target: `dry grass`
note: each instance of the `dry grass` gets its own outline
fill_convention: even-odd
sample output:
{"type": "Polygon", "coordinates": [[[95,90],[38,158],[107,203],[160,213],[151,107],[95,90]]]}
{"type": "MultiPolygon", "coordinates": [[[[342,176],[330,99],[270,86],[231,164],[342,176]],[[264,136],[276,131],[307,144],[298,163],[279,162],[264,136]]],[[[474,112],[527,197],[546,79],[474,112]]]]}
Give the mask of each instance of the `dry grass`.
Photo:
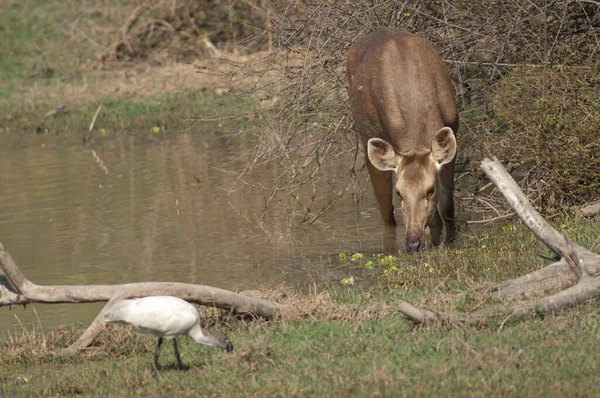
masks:
{"type": "Polygon", "coordinates": [[[134,101],[142,101],[150,97],[170,93],[179,93],[186,90],[199,92],[203,90],[214,91],[227,85],[226,79],[198,73],[196,66],[192,64],[176,64],[160,67],[151,67],[140,65],[130,69],[107,71],[93,71],[85,75],[81,80],[74,80],[63,82],[59,80],[49,81],[44,84],[38,83],[31,85],[25,82],[12,93],[8,100],[12,102],[22,103],[33,109],[42,104],[59,104],[63,103],[69,108],[90,104],[97,104],[104,98],[109,98],[113,101],[127,100],[134,101]]]}
{"type": "Polygon", "coordinates": [[[63,348],[75,341],[76,337],[77,329],[72,327],[68,328],[61,327],[49,332],[45,332],[41,326],[34,326],[30,329],[24,327],[19,331],[13,333],[9,332],[0,344],[0,351],[8,357],[17,360],[22,360],[34,358],[40,358],[50,354],[57,349],[63,348]]]}
{"type": "Polygon", "coordinates": [[[379,302],[375,302],[365,305],[339,303],[334,299],[330,290],[326,290],[318,291],[315,286],[310,294],[302,294],[287,288],[281,288],[267,291],[261,294],[262,298],[279,303],[284,307],[283,316],[284,320],[297,321],[301,321],[305,320],[314,321],[333,321],[337,320],[348,321],[361,321],[371,319],[375,319],[392,315],[397,313],[392,305],[379,302]]]}
{"type": "Polygon", "coordinates": [[[213,60],[198,60],[192,63],[171,63],[160,67],[141,64],[125,69],[87,71],[80,78],[67,80],[60,78],[29,81],[18,80],[10,95],[0,101],[0,107],[7,110],[0,118],[0,123],[9,126],[16,125],[37,127],[47,125],[59,129],[82,125],[88,125],[99,105],[105,104],[98,118],[99,124],[109,127],[120,126],[127,129],[154,126],[160,120],[172,120],[178,125],[192,126],[197,122],[217,122],[221,125],[231,122],[232,128],[238,129],[241,122],[262,117],[276,106],[278,99],[270,94],[279,71],[275,68],[260,75],[249,73],[240,65],[251,64],[258,68],[267,64],[273,65],[276,60],[265,58],[263,54],[258,53],[251,56],[229,54],[213,60]],[[46,119],[43,115],[61,106],[67,112],[46,119]],[[23,104],[19,108],[10,104],[23,104]]]}

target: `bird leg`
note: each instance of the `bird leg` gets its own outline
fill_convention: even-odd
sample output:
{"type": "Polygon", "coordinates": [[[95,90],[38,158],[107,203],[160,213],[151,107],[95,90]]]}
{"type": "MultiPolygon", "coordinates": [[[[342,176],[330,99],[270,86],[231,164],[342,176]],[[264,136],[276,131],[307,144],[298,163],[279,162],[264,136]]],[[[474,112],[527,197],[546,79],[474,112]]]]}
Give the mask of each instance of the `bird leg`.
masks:
{"type": "Polygon", "coordinates": [[[159,363],[158,361],[160,352],[160,348],[163,341],[163,338],[159,336],[156,348],[154,354],[154,362],[156,371],[158,372],[159,368],[159,363]]]}
{"type": "Polygon", "coordinates": [[[179,369],[184,369],[184,367],[181,360],[180,355],[177,344],[177,341],[174,337],[173,341],[173,345],[175,356],[176,357],[179,369]]]}

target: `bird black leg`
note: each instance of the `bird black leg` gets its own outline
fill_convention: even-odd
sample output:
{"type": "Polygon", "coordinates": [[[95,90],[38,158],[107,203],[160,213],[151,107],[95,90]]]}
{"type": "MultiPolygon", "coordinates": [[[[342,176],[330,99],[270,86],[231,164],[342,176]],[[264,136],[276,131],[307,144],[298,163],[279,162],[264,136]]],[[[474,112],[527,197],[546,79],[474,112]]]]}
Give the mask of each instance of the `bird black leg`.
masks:
{"type": "Polygon", "coordinates": [[[156,371],[158,372],[159,368],[159,363],[158,361],[160,352],[160,348],[163,341],[163,339],[161,336],[158,340],[156,348],[154,354],[154,362],[156,371]]]}
{"type": "Polygon", "coordinates": [[[176,339],[173,339],[173,345],[175,356],[177,360],[179,369],[184,369],[180,356],[178,348],[176,339]]]}

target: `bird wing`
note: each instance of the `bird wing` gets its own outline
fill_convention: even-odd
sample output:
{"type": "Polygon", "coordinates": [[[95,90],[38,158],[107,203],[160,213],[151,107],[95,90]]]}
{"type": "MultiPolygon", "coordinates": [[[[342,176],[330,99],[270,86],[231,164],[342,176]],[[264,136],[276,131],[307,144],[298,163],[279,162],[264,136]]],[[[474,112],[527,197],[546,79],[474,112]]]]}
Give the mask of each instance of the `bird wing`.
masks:
{"type": "Polygon", "coordinates": [[[115,306],[109,315],[112,321],[117,321],[126,322],[136,326],[144,332],[152,334],[161,337],[171,338],[187,333],[193,326],[199,322],[199,316],[197,311],[193,305],[183,300],[168,296],[152,296],[136,299],[124,300],[115,304],[115,306]]]}

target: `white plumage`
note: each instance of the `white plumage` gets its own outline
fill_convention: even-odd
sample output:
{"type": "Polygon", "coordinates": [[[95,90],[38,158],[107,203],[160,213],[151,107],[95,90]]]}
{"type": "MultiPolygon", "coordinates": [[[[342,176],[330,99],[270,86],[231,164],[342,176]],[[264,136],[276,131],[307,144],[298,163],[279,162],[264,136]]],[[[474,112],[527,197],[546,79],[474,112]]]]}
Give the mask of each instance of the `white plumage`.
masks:
{"type": "Polygon", "coordinates": [[[234,349],[226,334],[205,335],[202,330],[201,319],[195,306],[184,300],[170,296],[150,296],[148,297],[122,300],[114,304],[112,308],[105,313],[104,318],[105,322],[125,322],[138,327],[141,331],[158,337],[158,341],[154,356],[155,365],[158,370],[158,359],[163,338],[173,339],[174,352],[180,368],[183,368],[175,338],[186,334],[198,343],[225,349],[230,352],[234,349]]]}

